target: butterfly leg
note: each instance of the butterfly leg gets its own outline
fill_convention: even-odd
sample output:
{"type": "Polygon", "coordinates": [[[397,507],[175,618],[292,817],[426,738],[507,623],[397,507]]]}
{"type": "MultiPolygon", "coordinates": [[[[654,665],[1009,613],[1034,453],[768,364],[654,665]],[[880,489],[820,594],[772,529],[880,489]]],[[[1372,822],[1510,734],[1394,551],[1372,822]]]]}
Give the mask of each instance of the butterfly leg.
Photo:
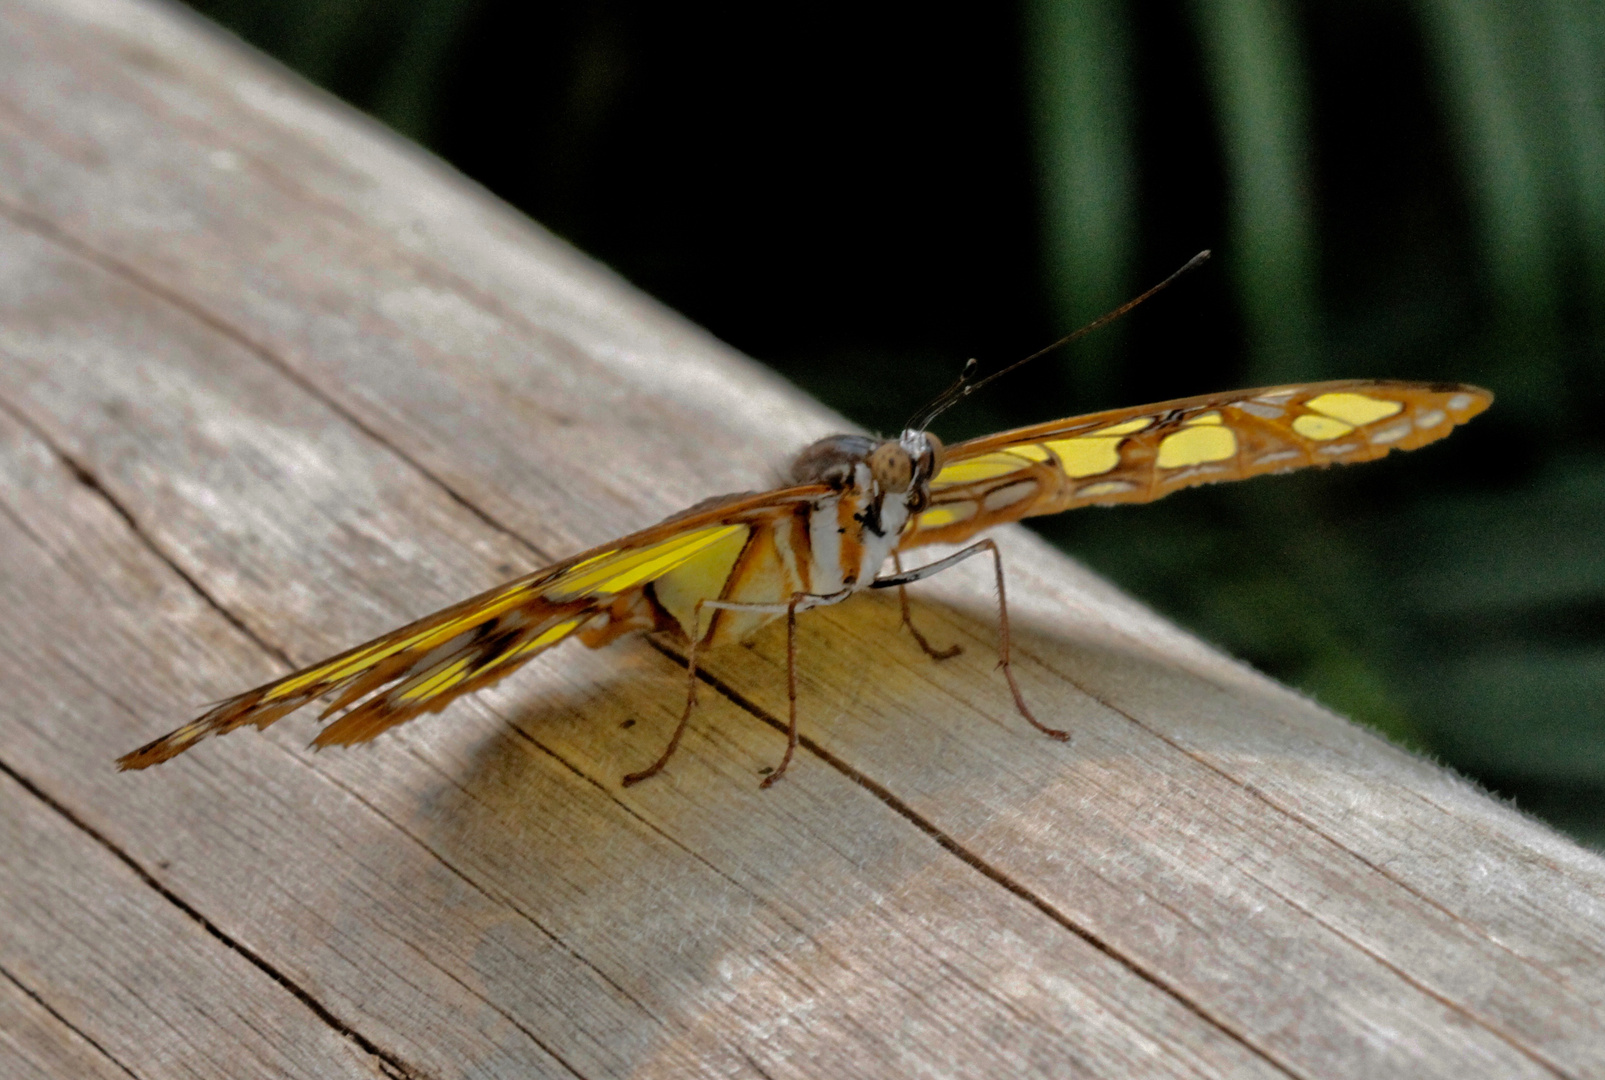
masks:
{"type": "Polygon", "coordinates": [[[1003,569],[1000,551],[993,540],[984,539],[945,558],[907,572],[900,572],[889,577],[879,578],[870,584],[874,588],[901,587],[934,574],[983,551],[989,551],[993,555],[998,592],[1000,636],[999,665],[1006,677],[1018,711],[1034,727],[1048,736],[1062,741],[1070,739],[1070,732],[1048,727],[1037,720],[1025,702],[1012,670],[1010,655],[1010,637],[1003,569]]]}
{"type": "Polygon", "coordinates": [[[999,602],[1000,646],[1000,657],[999,664],[1005,675],[1018,710],[1036,729],[1057,740],[1068,741],[1071,735],[1068,731],[1048,727],[1037,720],[1027,705],[1015,679],[1010,660],[1010,636],[1003,568],[1001,554],[994,541],[987,539],[976,546],[988,548],[993,555],[999,602]]]}
{"type": "Polygon", "coordinates": [[[699,602],[694,608],[693,627],[687,661],[687,695],[684,709],[667,747],[656,761],[644,770],[628,774],[622,780],[623,786],[629,787],[653,776],[662,770],[677,749],[696,704],[697,696],[697,654],[700,637],[700,618],[703,604],[699,602]]]}
{"type": "MultiPolygon", "coordinates": [[[[936,649],[912,622],[906,585],[899,585],[898,590],[901,613],[901,624],[908,629],[927,656],[935,660],[940,661],[953,658],[962,653],[962,646],[956,643],[945,649],[936,649]]],[[[892,556],[895,570],[900,576],[903,572],[899,555],[895,551],[892,556]]]]}
{"type": "Polygon", "coordinates": [[[761,788],[768,788],[781,778],[792,760],[798,739],[795,627],[795,617],[798,603],[809,594],[798,593],[793,595],[787,606],[787,670],[789,711],[787,748],[780,763],[761,783],[761,788]]]}
{"type": "Polygon", "coordinates": [[[762,782],[761,787],[768,787],[782,775],[792,759],[798,739],[797,726],[795,664],[795,615],[797,611],[819,606],[829,606],[845,600],[855,590],[848,588],[832,594],[795,593],[786,605],[710,600],[699,600],[694,609],[692,638],[687,661],[688,685],[686,705],[668,746],[660,757],[648,768],[623,777],[623,786],[631,786],[660,772],[677,748],[696,703],[696,662],[700,633],[701,610],[705,607],[726,610],[779,613],[784,612],[788,618],[788,686],[790,709],[787,750],[780,765],[762,782]]]}
{"type": "Polygon", "coordinates": [[[828,594],[794,593],[786,605],[721,601],[704,601],[708,606],[726,610],[778,613],[785,612],[787,619],[788,698],[789,702],[788,741],[787,748],[779,765],[761,783],[761,788],[768,788],[781,778],[792,760],[798,741],[795,618],[798,611],[837,604],[851,596],[856,588],[848,587],[837,592],[828,594]]]}

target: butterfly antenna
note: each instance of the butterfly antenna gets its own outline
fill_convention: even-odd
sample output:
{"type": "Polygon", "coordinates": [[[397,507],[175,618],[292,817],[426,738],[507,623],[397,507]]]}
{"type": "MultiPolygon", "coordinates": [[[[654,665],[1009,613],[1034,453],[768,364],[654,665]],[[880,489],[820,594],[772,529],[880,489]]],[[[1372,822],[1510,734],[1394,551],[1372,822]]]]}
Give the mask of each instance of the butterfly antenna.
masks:
{"type": "Polygon", "coordinates": [[[967,359],[956,381],[908,422],[907,429],[922,431],[939,415],[980,388],[1028,363],[1067,345],[1117,320],[1208,260],[1212,253],[1208,248],[1198,253],[1170,275],[1141,294],[1041,349],[980,380],[974,378],[979,363],[975,358],[967,359]]]}

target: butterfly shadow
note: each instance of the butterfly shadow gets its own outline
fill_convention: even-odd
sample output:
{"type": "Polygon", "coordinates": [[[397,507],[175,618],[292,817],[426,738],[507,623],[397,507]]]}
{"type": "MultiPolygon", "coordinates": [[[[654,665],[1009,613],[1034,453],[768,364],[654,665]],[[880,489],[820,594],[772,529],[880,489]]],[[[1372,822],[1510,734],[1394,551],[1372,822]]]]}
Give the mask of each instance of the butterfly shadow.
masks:
{"type": "Polygon", "coordinates": [[[772,723],[785,705],[783,628],[769,628],[748,647],[710,654],[710,675],[727,693],[705,683],[682,749],[660,776],[626,789],[620,778],[654,759],[677,721],[685,682],[672,659],[638,638],[596,653],[570,648],[483,696],[482,734],[464,740],[461,730],[433,735],[447,774],[424,810],[429,844],[491,903],[476,902],[477,945],[467,960],[479,990],[521,1023],[540,1028],[578,1001],[611,1024],[609,1046],[629,1067],[728,1050],[728,1032],[777,1021],[759,1012],[796,997],[799,968],[814,988],[809,1023],[816,1029],[865,999],[826,991],[871,979],[895,997],[899,970],[913,970],[932,952],[985,948],[962,938],[995,934],[1018,917],[989,878],[953,856],[958,847],[1033,890],[1059,887],[1028,869],[1103,846],[1112,858],[1154,838],[1131,823],[1197,808],[1196,791],[1233,785],[1233,768],[1308,767],[1349,729],[1305,700],[1138,613],[1083,612],[1055,621],[1022,604],[1012,626],[1020,684],[1043,721],[1072,729],[1068,746],[1037,734],[1015,712],[996,663],[997,622],[984,600],[915,599],[913,616],[938,644],[963,643],[962,656],[934,663],[899,629],[895,598],[873,597],[803,623],[798,644],[805,744],[785,781],[766,791],[757,782],[785,745],[772,723]],[[854,955],[855,975],[832,958],[854,955]]]}

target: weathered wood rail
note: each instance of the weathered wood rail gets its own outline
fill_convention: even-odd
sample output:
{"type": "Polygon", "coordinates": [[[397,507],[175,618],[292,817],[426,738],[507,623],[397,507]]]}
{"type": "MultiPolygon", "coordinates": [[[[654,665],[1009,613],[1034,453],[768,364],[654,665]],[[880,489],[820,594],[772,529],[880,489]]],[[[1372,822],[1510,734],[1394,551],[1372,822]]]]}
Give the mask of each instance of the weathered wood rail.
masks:
{"type": "Polygon", "coordinates": [[[0,0],[0,1047],[5,1077],[1054,1076],[1605,1077],[1605,860],[1201,645],[1019,531],[1005,533],[1025,693],[1076,740],[1061,747],[1024,728],[996,671],[986,568],[952,573],[920,591],[919,615],[938,642],[964,641],[963,657],[935,666],[901,633],[891,597],[867,598],[803,621],[805,747],[783,785],[760,793],[757,772],[781,751],[783,636],[710,658],[710,693],[668,775],[625,791],[618,778],[651,759],[673,724],[682,685],[673,658],[637,639],[597,654],[570,646],[488,693],[355,752],[307,753],[308,721],[227,737],[146,774],[115,774],[111,760],[218,698],[558,556],[640,526],[712,492],[746,488],[834,418],[420,154],[178,11],[137,0],[0,0]]]}

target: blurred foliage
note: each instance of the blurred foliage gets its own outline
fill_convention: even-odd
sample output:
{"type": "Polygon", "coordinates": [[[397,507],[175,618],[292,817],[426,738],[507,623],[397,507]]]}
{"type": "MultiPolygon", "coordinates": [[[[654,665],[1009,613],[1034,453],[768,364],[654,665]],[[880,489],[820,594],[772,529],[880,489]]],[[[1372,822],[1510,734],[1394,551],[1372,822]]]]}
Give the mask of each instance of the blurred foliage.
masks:
{"type": "Polygon", "coordinates": [[[943,420],[944,437],[1233,386],[1364,375],[1478,381],[1500,396],[1492,412],[1439,447],[1356,469],[1198,490],[1152,506],[1066,515],[1042,522],[1044,533],[1182,623],[1315,697],[1459,768],[1596,844],[1605,843],[1605,253],[1605,7],[1596,0],[1040,0],[939,15],[924,7],[827,3],[800,10],[595,0],[533,5],[491,0],[195,0],[198,9],[429,148],[586,250],[867,426],[892,431],[972,354],[994,365],[1017,357],[1124,298],[1208,245],[1221,256],[1210,268],[1066,357],[1025,370],[943,420]]]}

